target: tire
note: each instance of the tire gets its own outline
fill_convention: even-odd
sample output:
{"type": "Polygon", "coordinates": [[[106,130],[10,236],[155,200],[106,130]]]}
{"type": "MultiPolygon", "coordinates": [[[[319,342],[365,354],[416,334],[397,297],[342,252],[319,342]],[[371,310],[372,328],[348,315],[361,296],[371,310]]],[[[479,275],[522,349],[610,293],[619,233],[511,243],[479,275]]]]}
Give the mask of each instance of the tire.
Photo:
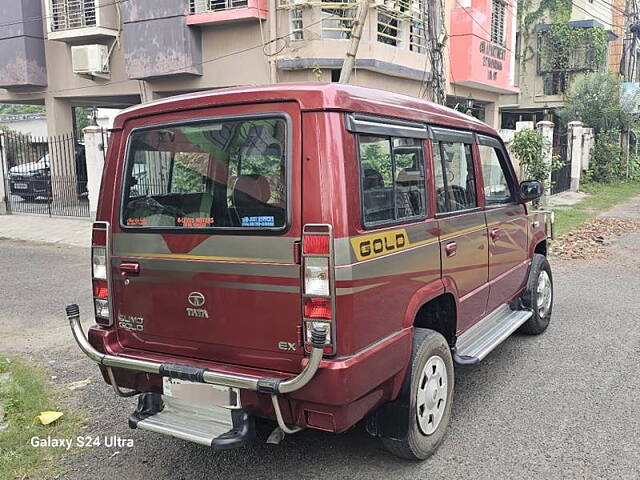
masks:
{"type": "Polygon", "coordinates": [[[409,405],[408,412],[409,417],[406,439],[382,438],[383,446],[391,453],[402,458],[412,460],[425,460],[433,454],[444,438],[450,421],[454,387],[454,371],[450,348],[444,337],[435,331],[427,329],[415,329],[411,365],[398,400],[409,405]],[[418,401],[419,397],[423,401],[421,406],[418,401]],[[431,418],[427,417],[430,412],[436,412],[431,414],[431,418]],[[433,399],[428,401],[427,394],[433,399]],[[419,391],[423,398],[418,396],[419,391]]]}
{"type": "Polygon", "coordinates": [[[532,310],[533,316],[519,328],[519,332],[532,335],[540,334],[546,330],[551,319],[553,304],[553,279],[551,269],[548,261],[545,256],[538,254],[534,254],[526,287],[521,299],[524,307],[532,310]]]}

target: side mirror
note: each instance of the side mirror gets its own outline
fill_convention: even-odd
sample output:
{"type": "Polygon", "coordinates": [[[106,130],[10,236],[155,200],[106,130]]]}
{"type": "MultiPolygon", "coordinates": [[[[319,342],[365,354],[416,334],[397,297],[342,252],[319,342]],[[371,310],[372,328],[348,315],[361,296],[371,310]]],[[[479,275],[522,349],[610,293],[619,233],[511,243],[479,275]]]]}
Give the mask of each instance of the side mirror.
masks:
{"type": "Polygon", "coordinates": [[[536,180],[528,180],[520,183],[520,197],[523,202],[530,202],[535,200],[541,197],[544,191],[543,185],[540,181],[536,180]]]}

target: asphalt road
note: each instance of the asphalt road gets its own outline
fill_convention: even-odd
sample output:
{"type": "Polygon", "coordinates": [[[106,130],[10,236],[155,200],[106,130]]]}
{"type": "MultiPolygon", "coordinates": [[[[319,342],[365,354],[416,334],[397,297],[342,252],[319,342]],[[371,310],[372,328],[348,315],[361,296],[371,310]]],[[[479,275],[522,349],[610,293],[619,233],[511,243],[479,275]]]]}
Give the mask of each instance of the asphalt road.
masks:
{"type": "Polygon", "coordinates": [[[452,424],[444,442],[434,457],[422,463],[402,462],[384,451],[377,440],[368,436],[361,425],[339,436],[307,430],[287,438],[278,446],[261,444],[239,450],[220,452],[151,433],[128,430],[126,419],[135,406],[135,400],[116,398],[98,375],[98,370],[75,348],[62,313],[65,302],[79,301],[85,313],[90,311],[88,250],[0,241],[0,351],[18,352],[46,365],[72,406],[89,412],[89,422],[82,434],[94,436],[117,436],[134,439],[134,448],[96,447],[77,451],[66,459],[68,479],[123,478],[129,480],[267,478],[369,479],[466,478],[480,479],[565,478],[640,478],[640,301],[640,234],[629,234],[612,244],[609,257],[602,260],[553,262],[556,291],[553,319],[546,333],[537,337],[514,335],[476,367],[457,368],[452,424]],[[89,377],[92,383],[84,389],[69,392],[66,384],[89,377]]]}

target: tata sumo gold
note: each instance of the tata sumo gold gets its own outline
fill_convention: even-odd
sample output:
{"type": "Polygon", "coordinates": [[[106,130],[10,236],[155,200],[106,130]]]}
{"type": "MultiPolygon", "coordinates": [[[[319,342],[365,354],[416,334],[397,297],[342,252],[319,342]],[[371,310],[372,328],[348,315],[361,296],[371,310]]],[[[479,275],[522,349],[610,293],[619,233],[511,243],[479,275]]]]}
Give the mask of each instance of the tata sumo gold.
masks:
{"type": "Polygon", "coordinates": [[[503,143],[493,129],[470,117],[438,105],[388,92],[335,84],[300,84],[218,90],[174,97],[130,108],[117,117],[111,136],[92,239],[92,276],[96,324],[84,334],[77,305],[67,306],[67,316],[78,345],[99,367],[105,380],[120,397],[138,395],[138,406],[128,419],[130,426],[221,449],[236,448],[256,439],[256,429],[273,420],[272,443],[305,427],[340,434],[362,420],[393,454],[409,459],[426,459],[440,445],[450,420],[454,391],[454,365],[477,364],[515,331],[538,335],[548,327],[552,310],[552,274],[546,258],[548,226],[544,212],[532,212],[527,203],[540,197],[543,188],[538,181],[518,182],[503,143]]]}

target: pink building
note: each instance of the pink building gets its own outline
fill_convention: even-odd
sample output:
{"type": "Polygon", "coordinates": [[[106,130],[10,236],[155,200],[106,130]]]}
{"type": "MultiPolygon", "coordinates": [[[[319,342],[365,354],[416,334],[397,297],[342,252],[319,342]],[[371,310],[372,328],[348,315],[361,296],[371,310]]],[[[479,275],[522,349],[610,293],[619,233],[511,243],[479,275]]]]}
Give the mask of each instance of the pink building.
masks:
{"type": "Polygon", "coordinates": [[[475,116],[495,127],[499,126],[499,114],[498,107],[500,95],[517,93],[518,89],[514,86],[515,76],[516,26],[516,0],[450,0],[448,5],[449,19],[448,31],[449,35],[449,73],[448,105],[465,111],[470,108],[475,116]]]}

